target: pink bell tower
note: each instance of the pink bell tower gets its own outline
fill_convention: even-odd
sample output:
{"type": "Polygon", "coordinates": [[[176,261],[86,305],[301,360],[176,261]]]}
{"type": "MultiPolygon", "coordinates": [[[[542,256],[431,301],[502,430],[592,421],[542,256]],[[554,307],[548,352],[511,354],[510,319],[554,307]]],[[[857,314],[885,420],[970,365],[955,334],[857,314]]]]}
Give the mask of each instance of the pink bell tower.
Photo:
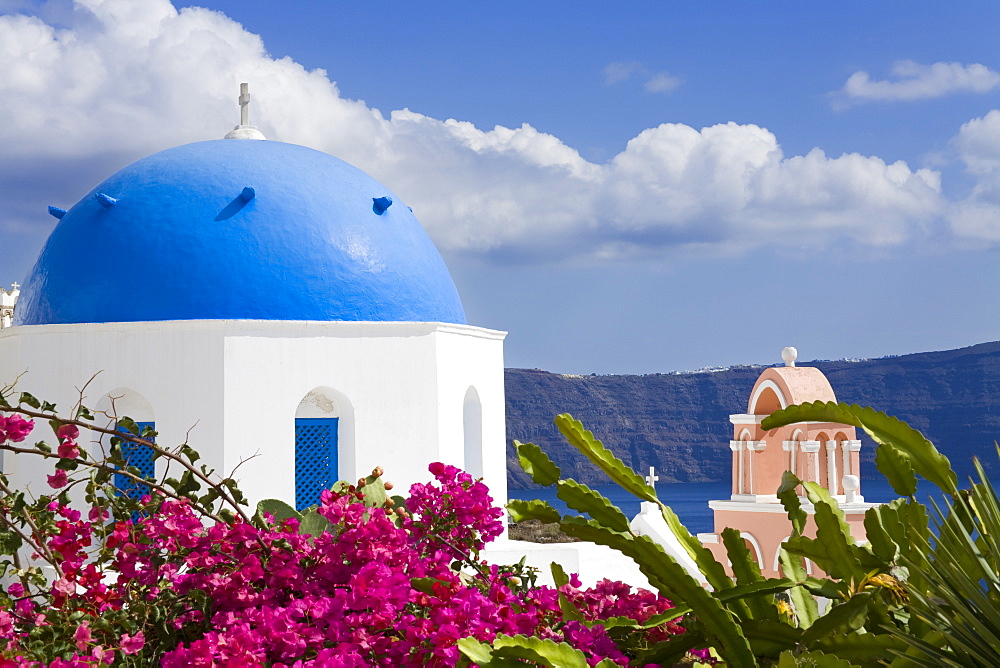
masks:
{"type": "MultiPolygon", "coordinates": [[[[829,490],[845,513],[847,521],[856,540],[864,540],[864,512],[875,504],[865,503],[860,490],[859,454],[861,443],[853,426],[835,423],[797,423],[765,432],[759,424],[770,414],[789,405],[817,401],[837,401],[829,381],[818,368],[795,366],[797,351],[789,346],[781,352],[786,366],[765,369],[757,380],[749,397],[747,413],[729,416],[734,429],[730,447],[732,451],[732,490],[730,499],[709,501],[709,506],[714,512],[715,533],[699,534],[699,538],[722,563],[728,563],[720,533],[726,526],[739,530],[765,577],[779,577],[778,549],[791,532],[790,522],[776,494],[784,470],[793,471],[801,480],[817,482],[829,490]]],[[[805,533],[813,536],[816,528],[810,516],[805,533]]],[[[814,507],[803,498],[803,508],[812,516],[814,507]]],[[[807,572],[814,570],[813,564],[806,562],[807,572]]]]}

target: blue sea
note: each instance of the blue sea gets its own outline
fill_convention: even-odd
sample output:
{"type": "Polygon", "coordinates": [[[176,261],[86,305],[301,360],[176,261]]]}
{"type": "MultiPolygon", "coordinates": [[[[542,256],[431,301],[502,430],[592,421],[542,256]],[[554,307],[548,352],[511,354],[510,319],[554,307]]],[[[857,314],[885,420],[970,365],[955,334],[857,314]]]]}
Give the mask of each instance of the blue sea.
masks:
{"type": "MultiPolygon", "coordinates": [[[[691,533],[713,532],[713,513],[708,506],[709,500],[729,500],[731,493],[731,482],[704,483],[657,483],[656,489],[659,499],[671,507],[691,533]]],[[[613,484],[593,486],[621,509],[630,519],[639,512],[640,500],[613,484]]],[[[883,477],[862,477],[861,492],[866,502],[889,502],[897,496],[883,477]]],[[[553,487],[532,490],[520,489],[508,489],[508,497],[512,499],[540,499],[548,502],[563,513],[578,514],[568,510],[564,503],[557,498],[553,487]]],[[[919,500],[924,501],[927,495],[922,493],[924,485],[918,495],[919,500]]]]}

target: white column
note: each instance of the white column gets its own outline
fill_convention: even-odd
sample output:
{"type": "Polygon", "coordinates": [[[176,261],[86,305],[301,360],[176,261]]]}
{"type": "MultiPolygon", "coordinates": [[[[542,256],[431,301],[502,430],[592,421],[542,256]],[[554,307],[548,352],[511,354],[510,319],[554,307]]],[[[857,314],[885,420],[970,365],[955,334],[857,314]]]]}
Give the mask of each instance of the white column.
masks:
{"type": "Polygon", "coordinates": [[[730,445],[731,450],[735,453],[738,458],[737,471],[738,475],[736,483],[733,490],[734,494],[744,494],[744,472],[743,449],[743,441],[731,440],[730,445]]]}
{"type": "Polygon", "coordinates": [[[754,476],[754,461],[756,457],[753,453],[756,452],[758,453],[763,451],[767,445],[765,441],[751,441],[746,445],[749,449],[750,473],[750,485],[749,494],[757,494],[754,476]]]}
{"type": "Polygon", "coordinates": [[[807,454],[806,466],[807,470],[811,470],[811,481],[819,483],[820,479],[819,472],[819,463],[818,452],[820,448],[820,442],[815,440],[808,440],[801,443],[802,452],[807,454]]]}
{"type": "Polygon", "coordinates": [[[782,447],[785,452],[789,452],[789,465],[788,470],[797,475],[795,468],[796,461],[796,447],[797,441],[782,441],[782,447]]]}
{"type": "Polygon", "coordinates": [[[849,440],[844,442],[844,450],[845,466],[844,473],[856,476],[858,479],[857,495],[860,497],[862,495],[860,487],[860,465],[857,470],[853,470],[853,466],[851,466],[851,457],[850,453],[855,452],[859,452],[861,448],[861,440],[849,440]]]}
{"type": "Polygon", "coordinates": [[[837,495],[839,487],[836,458],[836,454],[837,442],[833,440],[826,441],[827,454],[828,478],[830,486],[829,490],[832,495],[837,495]]]}
{"type": "Polygon", "coordinates": [[[846,440],[842,442],[842,461],[843,465],[842,472],[844,476],[851,475],[850,456],[848,445],[850,441],[846,440]]]}

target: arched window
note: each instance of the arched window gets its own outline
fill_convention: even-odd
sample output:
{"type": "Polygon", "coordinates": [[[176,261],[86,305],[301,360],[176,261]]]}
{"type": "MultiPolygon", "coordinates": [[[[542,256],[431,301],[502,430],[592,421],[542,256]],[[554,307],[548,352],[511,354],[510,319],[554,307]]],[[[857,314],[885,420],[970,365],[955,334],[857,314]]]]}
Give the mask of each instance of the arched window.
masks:
{"type": "Polygon", "coordinates": [[[748,410],[751,414],[762,415],[768,415],[788,405],[780,388],[773,380],[766,380],[755,389],[750,399],[748,410]]]}
{"type": "Polygon", "coordinates": [[[817,481],[820,485],[829,490],[831,489],[831,482],[829,478],[829,469],[828,446],[827,444],[830,439],[827,433],[821,431],[814,439],[819,442],[819,450],[816,454],[818,466],[819,474],[817,481]]]}
{"type": "MultiPolygon", "coordinates": [[[[780,557],[783,544],[792,537],[788,536],[780,542],[774,556],[773,570],[776,571],[779,577],[785,577],[784,570],[780,563],[780,557]]],[[[810,560],[800,556],[799,563],[805,568],[807,575],[811,575],[813,571],[813,562],[810,560]]]]}
{"type": "Polygon", "coordinates": [[[763,552],[759,543],[755,537],[751,533],[741,531],[740,534],[743,539],[746,546],[752,556],[760,569],[764,569],[763,556],[763,552]]]}
{"type": "MultiPolygon", "coordinates": [[[[108,393],[100,403],[102,412],[114,421],[115,429],[131,435],[132,431],[121,424],[120,419],[129,418],[136,423],[138,436],[151,441],[156,440],[150,436],[143,436],[147,429],[155,431],[156,427],[154,412],[150,403],[139,393],[127,388],[119,388],[108,393]]],[[[155,477],[155,463],[152,449],[145,445],[128,440],[123,440],[120,446],[127,467],[135,467],[142,477],[155,477]]],[[[140,498],[149,493],[149,487],[123,474],[115,474],[114,479],[116,494],[134,498],[140,498]]]]}
{"type": "Polygon", "coordinates": [[[319,503],[322,491],[331,488],[340,478],[341,448],[345,429],[342,421],[351,417],[350,404],[343,395],[330,388],[321,387],[308,392],[299,403],[295,417],[295,505],[299,510],[319,503]]]}
{"type": "Polygon", "coordinates": [[[469,387],[464,398],[463,413],[464,455],[464,469],[474,478],[481,478],[484,474],[482,446],[483,440],[482,413],[482,406],[477,390],[473,387],[469,387]]]}
{"type": "Polygon", "coordinates": [[[830,490],[832,494],[845,494],[842,484],[843,476],[848,475],[850,471],[850,455],[846,445],[847,437],[845,433],[841,432],[837,432],[833,439],[836,443],[836,450],[840,452],[830,459],[836,468],[833,474],[830,490]]]}

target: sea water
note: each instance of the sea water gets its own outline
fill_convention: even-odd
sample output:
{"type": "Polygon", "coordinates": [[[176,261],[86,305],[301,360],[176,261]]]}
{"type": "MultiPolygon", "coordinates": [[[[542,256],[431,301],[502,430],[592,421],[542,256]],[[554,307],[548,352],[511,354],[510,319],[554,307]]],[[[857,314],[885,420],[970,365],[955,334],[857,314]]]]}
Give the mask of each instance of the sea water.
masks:
{"type": "MultiPolygon", "coordinates": [[[[655,487],[659,499],[671,507],[692,534],[713,532],[713,512],[708,505],[709,500],[729,500],[731,495],[731,483],[727,481],[702,483],[657,483],[655,487]]],[[[613,484],[592,486],[621,509],[630,519],[639,513],[640,500],[618,486],[613,484]]],[[[866,502],[887,502],[897,497],[886,480],[880,477],[862,477],[860,491],[866,502]]],[[[562,501],[557,498],[553,486],[539,489],[510,489],[507,496],[511,499],[540,499],[548,502],[564,514],[579,514],[570,511],[562,501]]],[[[923,501],[926,494],[918,493],[918,498],[923,501]]]]}

